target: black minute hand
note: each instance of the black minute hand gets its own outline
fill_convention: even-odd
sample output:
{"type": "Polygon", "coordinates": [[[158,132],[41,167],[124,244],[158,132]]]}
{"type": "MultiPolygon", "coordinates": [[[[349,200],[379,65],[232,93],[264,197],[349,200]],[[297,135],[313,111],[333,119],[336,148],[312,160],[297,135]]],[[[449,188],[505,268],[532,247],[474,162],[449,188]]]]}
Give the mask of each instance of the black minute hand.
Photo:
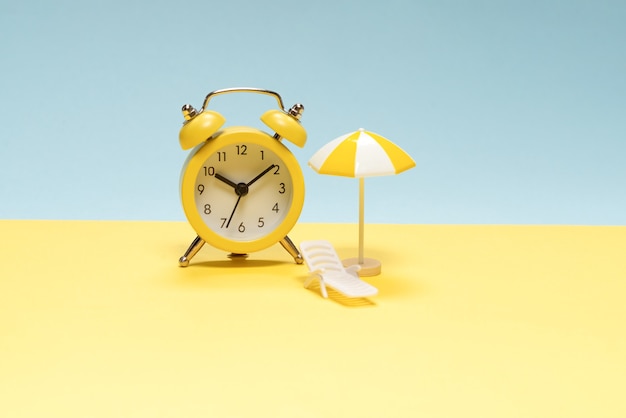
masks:
{"type": "Polygon", "coordinates": [[[258,175],[249,182],[247,184],[248,187],[258,180],[266,174],[271,170],[277,166],[274,164],[271,165],[258,175]]]}

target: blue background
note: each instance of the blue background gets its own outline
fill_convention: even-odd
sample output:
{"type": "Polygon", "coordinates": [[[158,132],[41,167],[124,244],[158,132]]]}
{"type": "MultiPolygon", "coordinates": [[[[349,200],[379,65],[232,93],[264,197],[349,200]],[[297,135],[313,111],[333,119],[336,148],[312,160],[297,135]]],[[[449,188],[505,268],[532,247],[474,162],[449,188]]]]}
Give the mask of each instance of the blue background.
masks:
{"type": "MultiPolygon", "coordinates": [[[[362,127],[388,137],[412,155],[418,166],[400,176],[366,179],[366,223],[600,224],[625,225],[626,217],[626,1],[573,1],[417,0],[357,1],[331,0],[290,2],[256,1],[32,1],[0,1],[0,219],[111,219],[184,220],[178,193],[179,170],[187,154],[177,146],[182,104],[190,103],[199,108],[207,92],[225,87],[252,86],[279,91],[287,106],[300,101],[307,107],[302,120],[310,136],[304,149],[292,147],[304,170],[308,193],[301,222],[357,222],[358,180],[317,175],[306,163],[316,150],[335,137],[362,127]]],[[[257,117],[276,102],[267,96],[232,95],[215,98],[210,107],[226,116],[229,125],[246,124],[262,127],[257,117]]]]}

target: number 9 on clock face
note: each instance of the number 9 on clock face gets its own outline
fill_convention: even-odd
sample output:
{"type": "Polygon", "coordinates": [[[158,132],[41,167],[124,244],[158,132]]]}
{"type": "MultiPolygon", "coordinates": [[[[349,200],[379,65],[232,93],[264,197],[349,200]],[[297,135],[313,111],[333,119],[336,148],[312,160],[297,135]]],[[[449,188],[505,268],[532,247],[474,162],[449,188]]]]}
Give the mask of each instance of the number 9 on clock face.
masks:
{"type": "Polygon", "coordinates": [[[193,151],[183,168],[181,180],[181,192],[184,210],[188,219],[198,234],[206,241],[219,248],[236,253],[246,253],[266,248],[284,238],[297,221],[303,205],[304,183],[301,170],[295,158],[280,141],[261,131],[239,128],[230,132],[229,127],[215,139],[210,139],[193,151]]]}

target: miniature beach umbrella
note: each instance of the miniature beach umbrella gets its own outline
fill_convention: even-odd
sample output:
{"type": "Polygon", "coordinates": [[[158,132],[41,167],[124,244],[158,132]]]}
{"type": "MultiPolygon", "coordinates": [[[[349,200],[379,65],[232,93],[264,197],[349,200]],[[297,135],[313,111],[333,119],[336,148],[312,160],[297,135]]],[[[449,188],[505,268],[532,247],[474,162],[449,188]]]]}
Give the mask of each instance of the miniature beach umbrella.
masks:
{"type": "Polygon", "coordinates": [[[311,157],[308,164],[320,174],[325,174],[359,178],[359,251],[358,258],[352,258],[343,261],[344,265],[360,264],[359,276],[372,276],[380,273],[381,267],[380,261],[364,257],[364,178],[366,177],[398,174],[415,166],[415,162],[406,152],[386,138],[363,129],[358,130],[341,136],[326,144],[311,157]]]}

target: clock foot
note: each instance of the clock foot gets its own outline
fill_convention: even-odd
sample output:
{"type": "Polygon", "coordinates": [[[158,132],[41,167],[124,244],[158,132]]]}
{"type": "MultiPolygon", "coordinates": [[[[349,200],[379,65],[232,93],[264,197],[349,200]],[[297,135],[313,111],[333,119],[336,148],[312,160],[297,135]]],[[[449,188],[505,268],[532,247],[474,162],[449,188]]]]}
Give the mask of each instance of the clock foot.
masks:
{"type": "Polygon", "coordinates": [[[200,236],[196,236],[187,250],[184,254],[179,260],[179,267],[186,267],[189,265],[189,261],[193,258],[202,247],[205,242],[200,236]]]}
{"type": "Polygon", "coordinates": [[[232,260],[243,260],[248,258],[248,254],[242,253],[229,253],[227,257],[232,260]]]}
{"type": "Polygon", "coordinates": [[[303,259],[299,251],[295,245],[288,236],[284,236],[286,237],[280,241],[280,243],[283,247],[294,259],[294,260],[297,264],[301,264],[303,263],[303,259]]]}

